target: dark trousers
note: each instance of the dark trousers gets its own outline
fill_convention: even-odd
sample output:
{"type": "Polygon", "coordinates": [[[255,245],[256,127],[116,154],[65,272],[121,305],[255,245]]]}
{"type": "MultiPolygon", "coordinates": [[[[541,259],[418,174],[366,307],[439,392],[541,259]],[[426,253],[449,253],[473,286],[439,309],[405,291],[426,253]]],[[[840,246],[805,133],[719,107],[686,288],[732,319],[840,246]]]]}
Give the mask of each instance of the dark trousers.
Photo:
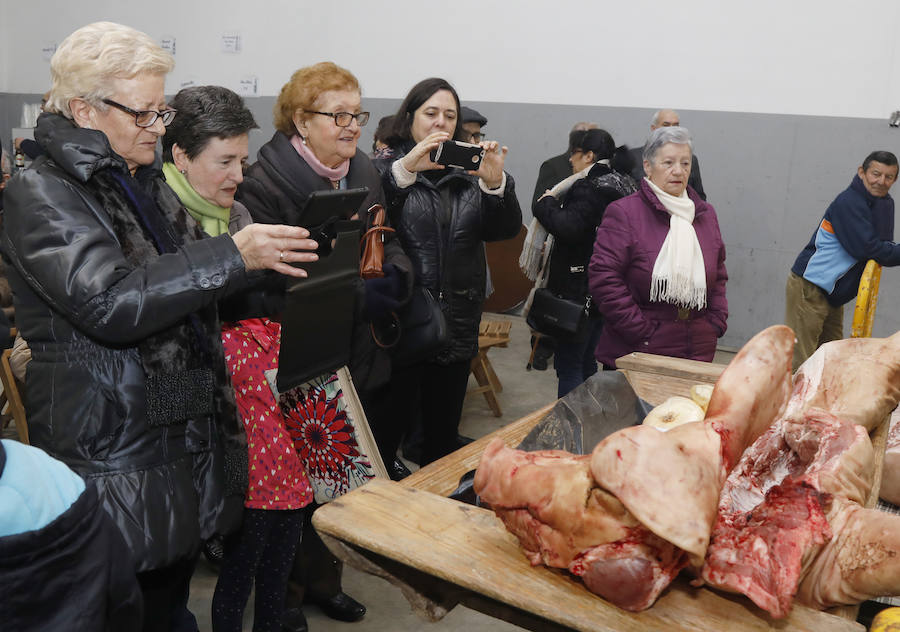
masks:
{"type": "Polygon", "coordinates": [[[212,623],[214,632],[241,632],[243,614],[255,579],[254,632],[279,632],[286,598],[288,576],[291,569],[295,551],[302,534],[305,509],[282,510],[245,509],[241,529],[225,540],[225,553],[212,601],[212,623]]]}
{"type": "Polygon", "coordinates": [[[410,367],[394,368],[392,374],[386,412],[379,414],[375,429],[375,437],[384,460],[388,462],[393,459],[404,433],[411,429],[416,418],[421,418],[423,433],[423,466],[456,450],[458,429],[468,382],[471,360],[464,360],[446,365],[424,363],[410,367]]]}
{"type": "Polygon", "coordinates": [[[592,319],[587,323],[590,330],[584,340],[576,341],[566,341],[558,339],[556,343],[555,358],[554,363],[558,379],[558,397],[561,398],[597,372],[597,362],[594,355],[602,330],[602,325],[600,319],[592,319]]]}
{"type": "Polygon", "coordinates": [[[299,544],[290,574],[290,589],[288,601],[289,606],[300,606],[304,599],[327,599],[343,591],[341,583],[343,563],[330,552],[311,524],[312,514],[320,505],[314,502],[304,511],[304,531],[302,540],[299,544]]]}
{"type": "Polygon", "coordinates": [[[197,632],[198,628],[196,620],[187,608],[191,579],[197,559],[195,556],[166,567],[138,573],[137,577],[143,597],[144,605],[144,615],[143,632],[197,632]]]}

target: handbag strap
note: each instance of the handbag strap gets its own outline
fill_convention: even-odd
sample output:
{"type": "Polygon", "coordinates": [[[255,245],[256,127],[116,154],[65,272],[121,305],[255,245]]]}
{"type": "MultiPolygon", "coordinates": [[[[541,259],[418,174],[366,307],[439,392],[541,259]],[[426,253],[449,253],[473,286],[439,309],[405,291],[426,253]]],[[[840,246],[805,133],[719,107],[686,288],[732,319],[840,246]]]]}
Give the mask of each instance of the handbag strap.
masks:
{"type": "Polygon", "coordinates": [[[367,214],[366,223],[367,229],[360,238],[360,245],[363,246],[368,238],[373,234],[381,233],[382,242],[384,242],[384,234],[390,232],[396,232],[392,227],[384,226],[385,215],[385,210],[381,204],[375,204],[367,210],[367,214]]]}
{"type": "MultiPolygon", "coordinates": [[[[555,238],[550,243],[550,251],[547,256],[545,265],[547,270],[548,280],[549,276],[550,263],[553,255],[556,251],[557,246],[555,238]]],[[[589,291],[585,296],[585,302],[583,308],[586,313],[589,313],[592,301],[592,297],[589,291]]]]}

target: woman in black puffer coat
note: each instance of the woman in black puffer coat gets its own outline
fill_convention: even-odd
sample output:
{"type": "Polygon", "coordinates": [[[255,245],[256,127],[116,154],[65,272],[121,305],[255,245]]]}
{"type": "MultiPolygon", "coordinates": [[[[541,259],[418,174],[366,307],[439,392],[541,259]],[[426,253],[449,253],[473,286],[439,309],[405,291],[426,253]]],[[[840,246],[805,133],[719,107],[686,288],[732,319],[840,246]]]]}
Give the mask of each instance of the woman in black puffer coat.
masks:
{"type": "MultiPolygon", "coordinates": [[[[588,289],[587,267],[593,251],[596,232],[608,204],[635,191],[637,186],[629,174],[630,165],[623,162],[630,160],[626,148],[617,152],[612,136],[604,130],[594,129],[574,133],[570,160],[574,174],[583,174],[560,200],[548,191],[535,204],[533,210],[535,217],[555,239],[549,265],[548,287],[554,294],[584,304],[589,294],[588,289]]],[[[562,397],[597,371],[597,365],[593,355],[602,327],[599,312],[591,303],[588,325],[578,336],[567,340],[557,338],[555,365],[558,378],[558,397],[562,397]]]]}
{"type": "Polygon", "coordinates": [[[416,283],[439,298],[450,332],[450,344],[433,357],[412,366],[396,367],[392,378],[391,412],[395,423],[375,436],[383,453],[395,453],[402,435],[419,414],[424,428],[423,465],[454,451],[471,360],[477,354],[479,325],[485,293],[486,268],[483,242],[513,238],[520,230],[522,219],[512,177],[502,171],[507,149],[492,141],[481,143],[486,153],[477,172],[445,167],[432,162],[428,154],[448,139],[462,140],[458,117],[461,103],[453,87],[443,79],[431,78],[414,85],[395,116],[387,157],[374,161],[381,174],[391,221],[412,264],[416,283]]]}
{"type": "Polygon", "coordinates": [[[164,181],[155,147],[176,113],[165,107],[164,82],[175,61],[152,38],[129,27],[101,21],[81,28],[62,42],[50,62],[53,85],[46,112],[39,117],[35,135],[45,154],[12,179],[6,192],[1,247],[8,262],[19,330],[33,351],[25,379],[25,402],[31,442],[70,467],[92,488],[123,536],[132,557],[117,562],[137,573],[144,600],[144,630],[170,630],[172,621],[185,621],[190,579],[201,539],[234,530],[240,523],[247,478],[247,450],[224,361],[216,302],[251,285],[256,270],[271,269],[299,277],[306,273],[288,264],[315,259],[307,250],[316,246],[303,228],[251,225],[234,234],[208,238],[164,181]]]}

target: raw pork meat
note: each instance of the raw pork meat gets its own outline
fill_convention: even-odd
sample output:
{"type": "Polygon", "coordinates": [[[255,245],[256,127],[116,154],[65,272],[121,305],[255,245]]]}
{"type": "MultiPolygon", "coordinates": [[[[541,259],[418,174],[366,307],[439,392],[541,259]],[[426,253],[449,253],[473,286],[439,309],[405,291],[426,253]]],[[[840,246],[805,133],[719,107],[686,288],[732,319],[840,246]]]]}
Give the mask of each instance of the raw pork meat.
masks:
{"type": "Polygon", "coordinates": [[[880,489],[880,498],[895,505],[900,505],[900,408],[894,410],[891,417],[884,458],[882,479],[880,489]]]}
{"type": "Polygon", "coordinates": [[[474,481],[475,492],[496,511],[511,532],[518,536],[531,562],[563,567],[582,577],[587,587],[623,608],[636,611],[650,606],[681,568],[690,563],[697,567],[702,564],[715,518],[719,495],[727,474],[745,448],[755,440],[783,410],[790,392],[790,367],[794,336],[792,330],[779,325],[763,331],[744,346],[718,380],[705,421],[686,424],[662,434],[650,426],[631,426],[609,436],[598,444],[590,457],[589,473],[584,473],[584,458],[555,451],[527,453],[511,450],[494,441],[484,453],[474,481]]]}
{"type": "Polygon", "coordinates": [[[900,592],[900,517],[862,508],[874,480],[874,453],[868,435],[900,401],[900,333],[886,339],[857,339],[836,341],[822,346],[796,373],[791,397],[784,415],[743,456],[723,488],[718,517],[701,577],[715,587],[741,592],[778,618],[787,614],[794,599],[817,608],[860,602],[866,598],[900,592]]]}
{"type": "Polygon", "coordinates": [[[825,410],[840,418],[862,425],[870,432],[895,408],[900,400],[900,331],[889,338],[860,338],[837,340],[822,345],[798,370],[795,376],[791,398],[784,416],[801,417],[804,410],[814,407],[825,410]]]}
{"type": "Polygon", "coordinates": [[[831,540],[833,534],[830,517],[835,498],[860,505],[873,481],[873,450],[866,431],[860,426],[843,421],[824,411],[810,409],[802,419],[779,420],[745,452],[723,488],[718,515],[702,574],[704,581],[718,588],[743,593],[775,617],[786,616],[801,579],[822,546],[831,540]]]}

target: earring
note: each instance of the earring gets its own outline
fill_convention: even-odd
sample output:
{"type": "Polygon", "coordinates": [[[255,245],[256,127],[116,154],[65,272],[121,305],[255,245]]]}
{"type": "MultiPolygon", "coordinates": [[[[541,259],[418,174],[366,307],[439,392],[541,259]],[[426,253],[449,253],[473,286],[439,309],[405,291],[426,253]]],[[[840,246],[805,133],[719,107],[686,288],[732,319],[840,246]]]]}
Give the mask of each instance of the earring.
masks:
{"type": "Polygon", "coordinates": [[[183,175],[185,175],[186,174],[186,170],[184,169],[180,169],[179,172],[183,175]]]}

